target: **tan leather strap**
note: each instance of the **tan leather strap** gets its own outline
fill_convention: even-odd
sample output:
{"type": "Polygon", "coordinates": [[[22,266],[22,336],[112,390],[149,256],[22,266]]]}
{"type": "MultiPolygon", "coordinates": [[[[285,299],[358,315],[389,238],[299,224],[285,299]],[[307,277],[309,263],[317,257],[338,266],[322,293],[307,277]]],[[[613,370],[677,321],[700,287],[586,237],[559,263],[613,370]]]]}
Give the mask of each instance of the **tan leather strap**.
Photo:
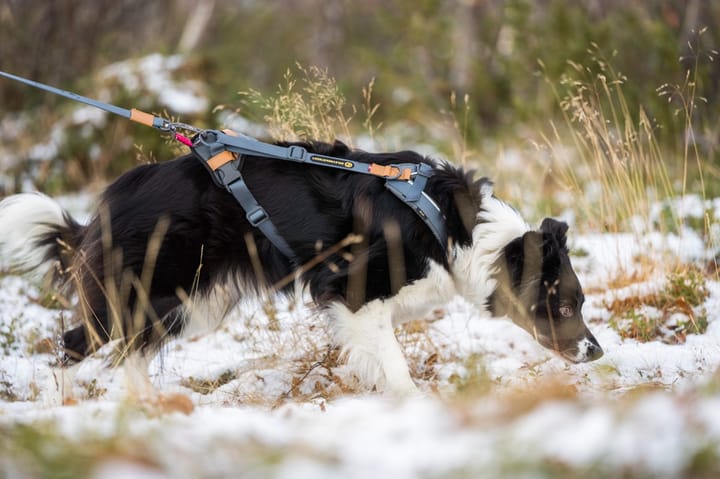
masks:
{"type": "Polygon", "coordinates": [[[135,109],[131,109],[130,114],[130,120],[143,124],[147,126],[153,127],[154,123],[154,116],[148,113],[135,109]]]}
{"type": "Polygon", "coordinates": [[[368,168],[369,173],[380,177],[397,179],[405,181],[409,180],[411,177],[412,171],[410,168],[406,168],[401,172],[399,168],[394,166],[382,165],[372,163],[368,168]]]}
{"type": "MultiPolygon", "coordinates": [[[[227,150],[225,150],[220,153],[210,158],[207,162],[208,166],[214,171],[216,170],[225,164],[235,160],[237,157],[237,155],[227,150]]],[[[228,129],[224,129],[226,130],[221,130],[226,134],[232,136],[238,136],[238,133],[228,129]]]]}
{"type": "Polygon", "coordinates": [[[216,170],[225,164],[233,161],[236,159],[236,155],[226,150],[225,150],[210,158],[207,162],[208,166],[214,171],[216,170]]]}

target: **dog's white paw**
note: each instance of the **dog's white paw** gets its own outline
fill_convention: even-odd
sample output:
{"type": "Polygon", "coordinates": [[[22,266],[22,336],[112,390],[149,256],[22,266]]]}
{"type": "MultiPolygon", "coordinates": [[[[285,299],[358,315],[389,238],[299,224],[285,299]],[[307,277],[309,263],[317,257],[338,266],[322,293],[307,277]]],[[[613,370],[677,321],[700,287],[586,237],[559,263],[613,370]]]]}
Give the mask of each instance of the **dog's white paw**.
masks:
{"type": "Polygon", "coordinates": [[[411,379],[406,380],[401,383],[391,382],[386,382],[384,392],[391,396],[403,399],[408,398],[421,397],[422,393],[411,379]]]}

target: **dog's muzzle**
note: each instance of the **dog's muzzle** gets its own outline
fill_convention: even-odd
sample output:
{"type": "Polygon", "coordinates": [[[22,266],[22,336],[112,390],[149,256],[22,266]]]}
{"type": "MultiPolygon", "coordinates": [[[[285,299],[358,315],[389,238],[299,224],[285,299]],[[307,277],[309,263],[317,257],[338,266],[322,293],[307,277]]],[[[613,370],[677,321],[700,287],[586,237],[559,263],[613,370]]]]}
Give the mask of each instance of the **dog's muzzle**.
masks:
{"type": "Polygon", "coordinates": [[[604,351],[592,334],[590,334],[578,341],[577,345],[565,350],[559,351],[560,355],[567,360],[574,363],[579,363],[590,362],[599,359],[604,355],[604,351]]]}

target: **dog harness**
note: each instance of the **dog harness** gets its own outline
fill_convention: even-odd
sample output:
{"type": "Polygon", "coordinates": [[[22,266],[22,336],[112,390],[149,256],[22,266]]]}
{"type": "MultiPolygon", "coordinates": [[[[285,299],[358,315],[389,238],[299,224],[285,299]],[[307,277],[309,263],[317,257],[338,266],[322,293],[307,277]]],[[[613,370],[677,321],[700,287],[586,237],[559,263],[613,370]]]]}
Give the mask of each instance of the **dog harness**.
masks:
{"type": "Polygon", "coordinates": [[[245,211],[247,219],[251,225],[258,228],[288,259],[299,265],[300,261],[272,222],[268,213],[258,202],[242,177],[243,155],[250,155],[268,158],[321,166],[385,178],[385,187],[410,208],[424,221],[444,250],[447,248],[447,235],[444,217],[439,207],[427,194],[424,190],[428,180],[433,175],[433,167],[426,163],[403,163],[382,165],[323,155],[309,152],[303,147],[294,145],[286,147],[265,143],[231,131],[203,130],[195,135],[191,142],[191,150],[205,165],[216,185],[226,188],[230,192],[245,211]]]}
{"type": "Polygon", "coordinates": [[[174,138],[189,147],[208,170],[215,184],[228,190],[246,212],[246,216],[251,225],[258,228],[290,261],[299,266],[300,260],[272,222],[267,212],[258,202],[242,177],[243,155],[250,155],[332,168],[384,178],[386,188],[410,208],[424,221],[445,251],[448,239],[444,217],[439,207],[424,190],[428,180],[433,174],[433,167],[426,163],[405,163],[382,165],[311,153],[299,146],[285,147],[266,143],[231,131],[203,130],[187,124],[172,121],[135,109],[130,110],[37,82],[5,72],[0,71],[0,76],[89,105],[147,126],[172,134],[174,138]],[[190,131],[194,134],[192,139],[180,134],[178,130],[190,131]]]}

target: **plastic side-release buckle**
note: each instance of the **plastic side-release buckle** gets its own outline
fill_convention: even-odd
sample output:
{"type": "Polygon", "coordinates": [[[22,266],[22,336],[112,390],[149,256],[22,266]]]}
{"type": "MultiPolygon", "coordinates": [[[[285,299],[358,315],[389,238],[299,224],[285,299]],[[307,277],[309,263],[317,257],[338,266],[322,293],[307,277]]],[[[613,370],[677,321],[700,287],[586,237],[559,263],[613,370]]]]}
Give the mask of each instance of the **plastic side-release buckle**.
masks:
{"type": "Polygon", "coordinates": [[[431,164],[423,163],[419,163],[417,169],[417,174],[424,177],[429,178],[433,175],[434,171],[434,169],[431,164]]]}
{"type": "Polygon", "coordinates": [[[304,159],[307,152],[304,148],[300,146],[294,145],[288,147],[287,158],[301,163],[304,159]]]}
{"type": "Polygon", "coordinates": [[[259,206],[245,215],[248,221],[253,227],[257,227],[260,224],[269,219],[269,216],[265,209],[259,206]]]}
{"type": "Polygon", "coordinates": [[[213,171],[213,174],[220,184],[224,186],[229,189],[230,185],[241,177],[240,172],[236,165],[237,159],[232,162],[226,163],[216,170],[213,171]]]}

